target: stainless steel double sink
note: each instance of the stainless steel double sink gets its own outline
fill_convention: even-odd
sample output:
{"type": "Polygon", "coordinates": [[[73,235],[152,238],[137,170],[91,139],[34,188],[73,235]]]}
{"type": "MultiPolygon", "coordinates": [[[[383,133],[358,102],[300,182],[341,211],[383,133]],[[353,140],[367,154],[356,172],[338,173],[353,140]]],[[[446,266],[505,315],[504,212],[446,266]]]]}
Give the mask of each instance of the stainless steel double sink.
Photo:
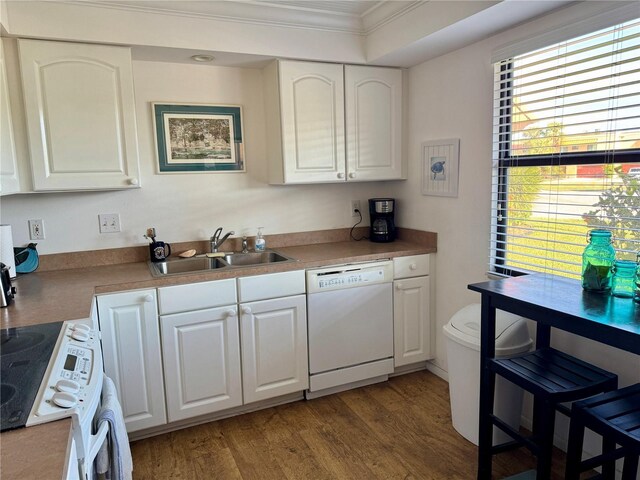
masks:
{"type": "Polygon", "coordinates": [[[286,262],[292,262],[296,260],[272,250],[262,252],[234,253],[215,258],[203,257],[181,258],[159,262],[149,262],[150,271],[154,277],[176,274],[184,274],[193,273],[223,268],[243,267],[286,262]]]}

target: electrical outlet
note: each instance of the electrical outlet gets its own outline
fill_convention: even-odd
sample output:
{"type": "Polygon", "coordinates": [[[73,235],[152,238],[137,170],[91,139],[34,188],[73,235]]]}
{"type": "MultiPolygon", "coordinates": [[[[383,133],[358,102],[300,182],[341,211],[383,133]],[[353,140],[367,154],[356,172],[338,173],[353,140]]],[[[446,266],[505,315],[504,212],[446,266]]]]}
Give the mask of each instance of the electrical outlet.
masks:
{"type": "Polygon", "coordinates": [[[358,218],[362,214],[362,210],[360,208],[360,201],[358,200],[353,200],[350,202],[350,206],[351,216],[354,217],[358,218]],[[358,210],[360,214],[357,212],[358,210]]]}
{"type": "Polygon", "coordinates": [[[31,240],[40,240],[45,239],[44,225],[42,219],[34,219],[32,220],[28,220],[29,230],[31,240]]]}
{"type": "Polygon", "coordinates": [[[120,218],[118,213],[111,214],[99,214],[99,227],[100,233],[116,233],[121,231],[120,218]]]}

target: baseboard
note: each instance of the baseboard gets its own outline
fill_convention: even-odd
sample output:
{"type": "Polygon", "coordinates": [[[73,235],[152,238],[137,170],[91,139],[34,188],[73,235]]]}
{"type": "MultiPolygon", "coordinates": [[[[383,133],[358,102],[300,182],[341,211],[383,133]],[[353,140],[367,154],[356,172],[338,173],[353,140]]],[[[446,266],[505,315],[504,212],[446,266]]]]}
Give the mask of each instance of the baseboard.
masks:
{"type": "Polygon", "coordinates": [[[449,379],[448,372],[443,369],[431,361],[427,361],[429,362],[426,362],[426,369],[437,376],[448,382],[449,382],[449,379]]]}

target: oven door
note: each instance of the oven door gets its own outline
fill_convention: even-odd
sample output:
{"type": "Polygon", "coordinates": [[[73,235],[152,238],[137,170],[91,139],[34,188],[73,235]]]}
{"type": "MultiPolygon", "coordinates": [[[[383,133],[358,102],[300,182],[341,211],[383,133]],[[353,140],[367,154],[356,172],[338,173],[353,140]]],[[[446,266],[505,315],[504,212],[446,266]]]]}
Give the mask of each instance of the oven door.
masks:
{"type": "Polygon", "coordinates": [[[94,433],[95,416],[97,415],[98,406],[96,406],[95,414],[90,417],[83,418],[76,413],[72,414],[72,434],[70,437],[70,445],[68,449],[68,456],[65,471],[65,480],[77,479],[88,480],[94,480],[98,477],[95,473],[95,461],[99,451],[106,439],[109,429],[108,422],[102,422],[98,430],[94,433]]]}

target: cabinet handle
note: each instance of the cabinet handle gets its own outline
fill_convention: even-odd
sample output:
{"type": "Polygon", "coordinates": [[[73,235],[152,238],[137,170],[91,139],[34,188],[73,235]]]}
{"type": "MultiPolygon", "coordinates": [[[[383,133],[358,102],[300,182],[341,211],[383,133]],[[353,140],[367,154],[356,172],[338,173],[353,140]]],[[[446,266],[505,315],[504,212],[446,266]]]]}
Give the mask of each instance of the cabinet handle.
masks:
{"type": "Polygon", "coordinates": [[[402,283],[397,283],[396,285],[396,289],[398,290],[402,290],[404,286],[403,285],[402,283]]]}
{"type": "Polygon", "coordinates": [[[352,172],[351,174],[350,172],[348,176],[350,176],[348,177],[352,179],[356,177],[356,174],[352,172]]]}
{"type": "Polygon", "coordinates": [[[139,182],[137,178],[130,178],[128,181],[129,185],[135,186],[139,184],[139,182]]]}
{"type": "Polygon", "coordinates": [[[251,308],[244,306],[246,307],[242,307],[242,313],[247,314],[251,314],[252,312],[251,308]]]}
{"type": "Polygon", "coordinates": [[[143,298],[144,302],[148,302],[146,303],[152,302],[154,297],[150,294],[145,294],[143,298]]]}
{"type": "Polygon", "coordinates": [[[341,179],[344,178],[344,173],[341,172],[337,174],[337,178],[341,179]]]}
{"type": "Polygon", "coordinates": [[[409,270],[415,270],[417,269],[417,265],[415,263],[411,263],[409,268],[411,269],[409,270]]]}
{"type": "Polygon", "coordinates": [[[226,312],[226,313],[228,317],[234,317],[238,314],[237,313],[235,309],[231,309],[226,312]]]}

